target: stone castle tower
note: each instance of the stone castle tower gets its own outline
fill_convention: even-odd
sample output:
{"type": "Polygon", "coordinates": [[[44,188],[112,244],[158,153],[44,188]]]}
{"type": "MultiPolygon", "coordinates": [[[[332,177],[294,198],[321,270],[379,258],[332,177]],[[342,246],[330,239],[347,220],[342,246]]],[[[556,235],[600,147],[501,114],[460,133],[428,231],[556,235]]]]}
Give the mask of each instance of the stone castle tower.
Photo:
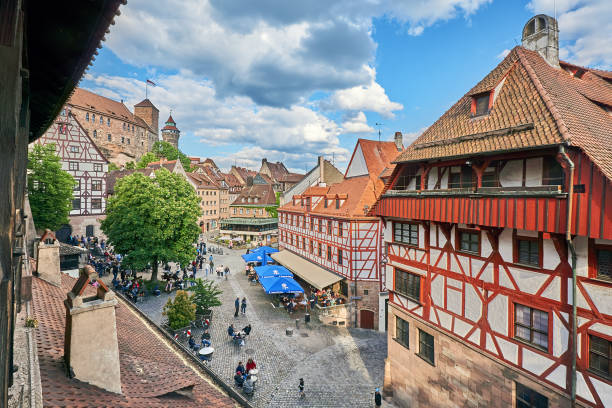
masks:
{"type": "Polygon", "coordinates": [[[180,135],[180,130],[176,126],[176,124],[173,119],[171,115],[170,115],[161,131],[163,140],[169,143],[173,146],[178,149],[178,143],[180,135]]]}
{"type": "Polygon", "coordinates": [[[557,22],[554,18],[543,14],[532,17],[523,28],[522,37],[522,46],[530,50],[536,51],[546,60],[548,64],[559,69],[559,32],[557,22]]]}
{"type": "Polygon", "coordinates": [[[152,130],[157,134],[159,130],[159,111],[152,103],[149,99],[144,99],[144,100],[135,105],[134,106],[134,115],[143,119],[152,130]]]}

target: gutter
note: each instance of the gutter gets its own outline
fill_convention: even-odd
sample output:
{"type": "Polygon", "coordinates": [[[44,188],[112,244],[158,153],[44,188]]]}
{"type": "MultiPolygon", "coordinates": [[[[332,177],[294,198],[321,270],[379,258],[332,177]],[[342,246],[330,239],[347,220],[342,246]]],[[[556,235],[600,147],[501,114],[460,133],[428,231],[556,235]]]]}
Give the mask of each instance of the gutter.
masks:
{"type": "Polygon", "coordinates": [[[575,167],[573,162],[567,154],[563,145],[559,146],[559,153],[569,166],[570,174],[568,193],[566,231],[566,239],[568,247],[571,253],[572,283],[572,338],[571,361],[571,406],[575,408],[576,402],[576,370],[577,348],[577,304],[576,300],[577,290],[577,274],[576,270],[577,256],[571,234],[571,218],[573,203],[573,193],[574,173],[575,167]]]}

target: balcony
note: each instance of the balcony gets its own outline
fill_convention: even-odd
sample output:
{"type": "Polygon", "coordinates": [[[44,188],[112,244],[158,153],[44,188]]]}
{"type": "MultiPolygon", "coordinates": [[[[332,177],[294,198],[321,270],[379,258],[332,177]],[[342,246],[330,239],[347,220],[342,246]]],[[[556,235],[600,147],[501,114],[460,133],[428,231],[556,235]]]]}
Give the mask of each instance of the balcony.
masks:
{"type": "Polygon", "coordinates": [[[469,197],[473,198],[488,197],[546,197],[567,198],[567,193],[562,192],[561,186],[557,185],[544,185],[546,186],[518,187],[495,187],[465,188],[438,189],[434,190],[389,190],[382,197],[438,197],[442,196],[447,197],[469,197]]]}

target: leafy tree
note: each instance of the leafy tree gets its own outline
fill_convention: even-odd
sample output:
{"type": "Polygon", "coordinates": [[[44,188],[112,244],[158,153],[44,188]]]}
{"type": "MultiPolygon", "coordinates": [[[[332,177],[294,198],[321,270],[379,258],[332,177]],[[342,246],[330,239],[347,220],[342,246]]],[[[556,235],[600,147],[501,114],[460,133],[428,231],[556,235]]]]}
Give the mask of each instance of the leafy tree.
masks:
{"type": "Polygon", "coordinates": [[[134,162],[132,161],[125,163],[125,169],[132,170],[136,168],[136,166],[134,162]]]}
{"type": "Polygon", "coordinates": [[[204,314],[209,312],[212,307],[221,306],[222,303],[219,297],[222,293],[218,286],[211,281],[205,280],[199,278],[194,281],[196,284],[188,288],[189,291],[194,292],[193,296],[193,300],[196,306],[196,314],[204,314]]]}
{"type": "Polygon", "coordinates": [[[111,171],[118,170],[120,169],[119,166],[118,166],[114,163],[110,163],[108,167],[108,171],[110,172],[111,171]]]}
{"type": "Polygon", "coordinates": [[[196,306],[193,302],[193,295],[190,296],[186,291],[178,290],[174,299],[169,299],[163,309],[162,314],[168,318],[168,324],[172,330],[176,330],[188,326],[190,322],[195,320],[196,306]]]}
{"type": "Polygon", "coordinates": [[[28,160],[28,182],[29,199],[35,224],[38,229],[49,229],[54,231],[69,222],[68,215],[72,208],[73,189],[76,183],[73,177],[61,168],[60,158],[55,152],[55,143],[45,145],[35,144],[29,153],[28,160]]]}
{"type": "Polygon", "coordinates": [[[159,159],[155,153],[151,152],[146,152],[148,153],[144,154],[136,164],[136,168],[141,169],[146,168],[149,163],[157,161],[159,159]]]}
{"type": "Polygon", "coordinates": [[[101,225],[102,229],[117,253],[124,255],[123,263],[135,270],[142,270],[150,264],[153,270],[151,281],[157,280],[159,262],[179,262],[185,265],[196,257],[196,251],[192,244],[197,240],[200,230],[196,223],[201,210],[199,204],[200,199],[185,178],[163,168],[155,171],[155,178],[150,178],[139,172],[119,179],[115,188],[115,194],[108,199],[106,211],[107,215],[101,225]]]}
{"type": "Polygon", "coordinates": [[[179,159],[186,172],[187,171],[191,171],[191,167],[189,158],[183,153],[177,149],[169,143],[164,141],[158,141],[154,143],[152,148],[152,152],[159,158],[163,157],[170,161],[179,159]]]}

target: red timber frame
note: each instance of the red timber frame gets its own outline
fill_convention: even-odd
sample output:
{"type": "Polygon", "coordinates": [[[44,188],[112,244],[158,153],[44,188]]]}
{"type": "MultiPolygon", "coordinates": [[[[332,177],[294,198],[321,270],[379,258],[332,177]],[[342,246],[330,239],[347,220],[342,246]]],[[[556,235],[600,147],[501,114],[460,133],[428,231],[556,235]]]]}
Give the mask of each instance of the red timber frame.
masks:
{"type": "MultiPolygon", "coordinates": [[[[499,197],[478,197],[475,193],[473,197],[383,196],[374,210],[389,226],[394,222],[420,222],[425,239],[416,247],[387,241],[389,271],[398,269],[421,276],[421,297],[418,303],[395,291],[395,275],[388,300],[417,319],[426,321],[464,344],[531,375],[550,387],[569,394],[571,379],[571,298],[571,280],[572,274],[564,233],[566,198],[499,197]],[[543,350],[515,338],[514,319],[515,303],[544,311],[548,314],[548,347],[543,350]],[[517,236],[538,240],[539,266],[516,264],[515,246],[517,236]],[[481,252],[472,254],[458,251],[457,230],[463,227],[480,232],[481,252]],[[505,313],[503,323],[488,317],[491,312],[505,313]],[[539,370],[534,369],[534,359],[541,363],[539,370]],[[559,382],[560,373],[564,373],[563,381],[559,382]],[[541,259],[544,252],[549,261],[541,259]]],[[[612,282],[597,278],[595,252],[598,247],[611,248],[600,239],[612,239],[612,205],[608,203],[612,189],[610,183],[584,155],[573,151],[572,159],[576,165],[575,184],[584,184],[584,193],[576,193],[571,227],[577,238],[587,243],[582,253],[588,252],[588,272],[579,274],[577,281],[578,295],[578,345],[577,370],[590,395],[578,393],[579,401],[590,406],[603,407],[604,403],[596,387],[612,387],[612,381],[589,371],[589,333],[612,342],[609,329],[612,325],[612,314],[599,293],[612,293],[612,282]]],[[[423,186],[427,177],[422,176],[423,186]]]]}

